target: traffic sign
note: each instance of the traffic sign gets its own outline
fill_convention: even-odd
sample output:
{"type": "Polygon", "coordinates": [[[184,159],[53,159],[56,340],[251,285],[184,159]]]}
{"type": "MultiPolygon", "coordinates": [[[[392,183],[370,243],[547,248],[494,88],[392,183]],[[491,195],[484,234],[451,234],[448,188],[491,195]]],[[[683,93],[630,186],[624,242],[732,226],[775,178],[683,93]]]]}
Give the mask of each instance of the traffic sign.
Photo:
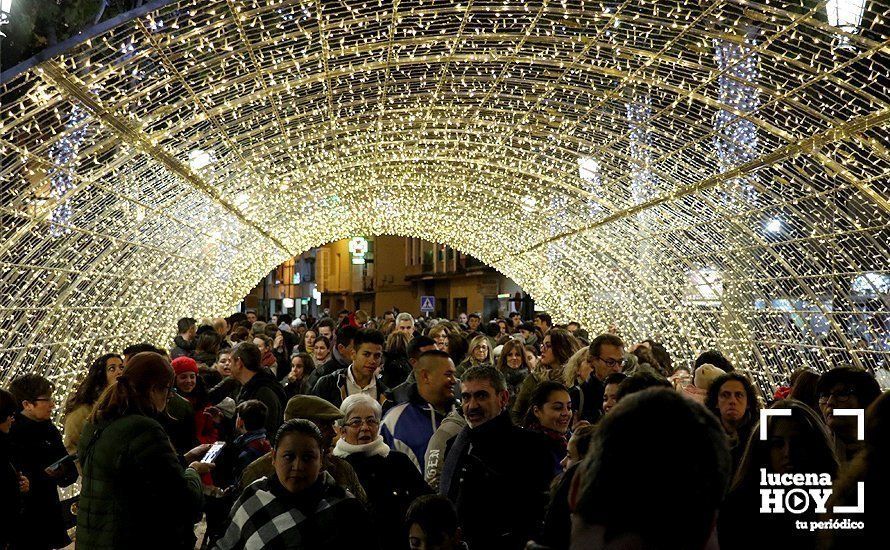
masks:
{"type": "Polygon", "coordinates": [[[435,311],[435,296],[421,296],[420,301],[420,312],[426,312],[431,313],[435,311]]]}

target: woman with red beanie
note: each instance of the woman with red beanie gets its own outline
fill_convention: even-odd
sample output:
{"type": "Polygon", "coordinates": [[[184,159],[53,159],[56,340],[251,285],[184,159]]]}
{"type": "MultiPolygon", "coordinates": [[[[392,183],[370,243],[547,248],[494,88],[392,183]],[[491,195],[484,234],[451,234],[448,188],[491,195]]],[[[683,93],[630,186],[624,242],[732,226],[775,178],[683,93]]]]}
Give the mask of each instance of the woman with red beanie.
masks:
{"type": "Polygon", "coordinates": [[[171,362],[175,375],[175,380],[174,384],[175,390],[179,395],[189,401],[193,408],[195,417],[195,432],[199,443],[204,444],[217,442],[219,434],[213,412],[211,411],[212,405],[209,400],[207,390],[198,374],[198,367],[195,360],[186,356],[182,356],[175,359],[171,362]]]}

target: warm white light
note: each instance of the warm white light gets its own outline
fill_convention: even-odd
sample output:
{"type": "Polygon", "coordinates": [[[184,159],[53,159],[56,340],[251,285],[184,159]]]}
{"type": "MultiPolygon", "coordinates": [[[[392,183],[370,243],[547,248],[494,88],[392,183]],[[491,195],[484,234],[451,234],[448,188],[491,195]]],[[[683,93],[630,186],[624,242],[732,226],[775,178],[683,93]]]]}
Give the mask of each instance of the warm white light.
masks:
{"type": "Polygon", "coordinates": [[[211,164],[213,161],[212,157],[210,153],[201,149],[196,149],[189,152],[189,165],[192,170],[197,171],[211,164]]]}
{"type": "MultiPolygon", "coordinates": [[[[808,366],[824,368],[822,348],[856,339],[856,331],[881,331],[888,306],[855,289],[885,288],[869,277],[850,284],[868,271],[886,273],[887,147],[886,43],[880,37],[886,2],[814,2],[691,2],[684,0],[617,2],[433,2],[427,0],[312,2],[226,2],[222,0],[171,0],[103,32],[102,40],[82,40],[0,84],[0,150],[4,150],[2,215],[16,223],[3,245],[5,321],[0,336],[0,387],[21,371],[49,372],[58,388],[72,388],[93,358],[140,340],[168,347],[179,316],[212,317],[227,312],[278,264],[313,247],[359,235],[395,235],[451,245],[508,275],[559,323],[578,319],[592,335],[614,324],[629,341],[659,335],[677,361],[688,362],[699,349],[718,348],[756,376],[808,366]],[[831,303],[799,314],[811,326],[829,318],[830,338],[789,332],[770,307],[754,309],[799,289],[831,303]],[[722,286],[702,275],[690,285],[687,270],[720,269],[722,286]],[[855,56],[831,50],[846,41],[857,47],[855,56]]],[[[315,278],[326,292],[336,290],[336,254],[317,258],[315,278]]],[[[849,355],[859,367],[887,363],[890,353],[877,345],[869,354],[849,355]]]]}

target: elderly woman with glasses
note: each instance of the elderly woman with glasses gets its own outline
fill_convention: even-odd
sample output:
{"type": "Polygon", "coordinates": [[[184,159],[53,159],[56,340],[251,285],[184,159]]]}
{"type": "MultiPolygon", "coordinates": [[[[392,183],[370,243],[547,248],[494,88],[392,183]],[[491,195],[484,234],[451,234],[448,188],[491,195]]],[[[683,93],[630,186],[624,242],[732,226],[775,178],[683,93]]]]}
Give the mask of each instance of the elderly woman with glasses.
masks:
{"type": "Polygon", "coordinates": [[[355,394],[346,398],[340,408],[344,416],[339,422],[339,439],[333,451],[334,455],[348,461],[355,471],[367,494],[370,513],[377,528],[380,546],[384,548],[397,548],[402,546],[405,539],[403,520],[412,501],[420,495],[431,493],[420,472],[406,454],[390,449],[379,433],[382,411],[380,404],[366,394],[355,394]]]}

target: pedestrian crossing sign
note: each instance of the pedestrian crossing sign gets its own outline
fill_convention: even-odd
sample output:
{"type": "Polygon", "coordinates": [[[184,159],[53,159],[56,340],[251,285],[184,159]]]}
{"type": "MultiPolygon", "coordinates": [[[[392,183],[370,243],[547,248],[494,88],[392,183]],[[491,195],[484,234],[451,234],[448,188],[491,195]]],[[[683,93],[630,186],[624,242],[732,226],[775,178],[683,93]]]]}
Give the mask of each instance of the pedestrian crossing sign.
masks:
{"type": "Polygon", "coordinates": [[[423,312],[430,312],[430,313],[435,311],[435,296],[421,296],[420,303],[420,311],[423,312]]]}

